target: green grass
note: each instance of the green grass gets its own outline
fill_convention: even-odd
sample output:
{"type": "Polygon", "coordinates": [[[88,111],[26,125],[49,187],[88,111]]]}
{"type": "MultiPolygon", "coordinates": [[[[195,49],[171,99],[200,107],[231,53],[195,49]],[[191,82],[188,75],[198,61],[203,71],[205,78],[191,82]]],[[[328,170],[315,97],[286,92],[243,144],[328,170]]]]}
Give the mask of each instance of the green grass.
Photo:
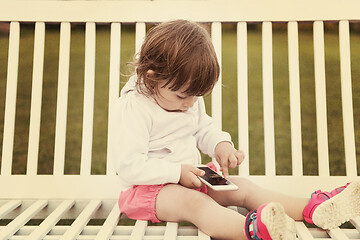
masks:
{"type": "MultiPolygon", "coordinates": [[[[276,168],[277,174],[286,175],[291,173],[290,103],[289,98],[287,35],[284,30],[274,31],[273,42],[275,137],[276,168]]],[[[85,36],[84,25],[75,25],[72,30],[67,127],[65,174],[79,174],[80,168],[83,113],[84,61],[84,46],[85,36]]],[[[53,166],[55,134],[59,37],[59,25],[47,26],[46,39],[41,122],[38,173],[51,175],[53,166]]],[[[345,175],[344,150],[341,101],[339,47],[337,32],[333,30],[325,32],[326,71],[329,150],[331,169],[331,175],[345,175]]],[[[250,170],[252,174],[265,174],[264,162],[263,106],[262,83],[261,30],[255,27],[249,26],[248,41],[249,112],[250,170]]],[[[300,54],[301,116],[302,126],[303,164],[305,174],[316,175],[318,171],[317,160],[317,148],[313,48],[312,31],[303,31],[299,33],[300,54]]],[[[92,174],[104,174],[106,169],[107,127],[109,75],[110,25],[97,25],[95,98],[94,115],[92,169],[92,174]]],[[[24,25],[21,32],[19,71],[13,162],[13,174],[22,174],[26,172],[26,168],[32,77],[32,65],[34,34],[33,25],[24,25]]],[[[236,80],[236,36],[233,26],[224,26],[223,35],[222,63],[223,97],[223,129],[232,135],[235,145],[238,146],[238,117],[236,103],[237,99],[236,80]]],[[[355,134],[357,145],[358,172],[360,173],[360,122],[355,120],[360,119],[360,71],[357,67],[360,63],[360,36],[353,33],[351,37],[352,61],[352,76],[355,134]]],[[[3,134],[8,42],[8,34],[0,34],[0,145],[3,140],[3,134]]],[[[125,83],[129,72],[125,62],[131,61],[134,53],[134,26],[122,26],[121,51],[121,86],[125,83]]],[[[281,29],[285,25],[277,24],[275,29],[281,29]]],[[[207,97],[206,102],[209,108],[211,97],[207,97]]],[[[205,161],[210,161],[205,156],[205,161]]]]}

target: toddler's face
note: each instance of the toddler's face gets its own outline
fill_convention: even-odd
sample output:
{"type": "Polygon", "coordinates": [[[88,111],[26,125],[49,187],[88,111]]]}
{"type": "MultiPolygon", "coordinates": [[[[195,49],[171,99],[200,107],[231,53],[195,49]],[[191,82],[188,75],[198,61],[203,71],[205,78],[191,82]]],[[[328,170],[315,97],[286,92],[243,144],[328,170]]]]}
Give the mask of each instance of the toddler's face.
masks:
{"type": "Polygon", "coordinates": [[[164,85],[166,84],[159,84],[158,89],[158,93],[153,96],[153,97],[159,106],[163,108],[164,110],[172,112],[182,112],[186,111],[191,107],[192,107],[198,98],[197,96],[189,96],[184,93],[185,89],[186,88],[182,88],[176,91],[173,91],[166,86],[165,88],[164,85]]]}

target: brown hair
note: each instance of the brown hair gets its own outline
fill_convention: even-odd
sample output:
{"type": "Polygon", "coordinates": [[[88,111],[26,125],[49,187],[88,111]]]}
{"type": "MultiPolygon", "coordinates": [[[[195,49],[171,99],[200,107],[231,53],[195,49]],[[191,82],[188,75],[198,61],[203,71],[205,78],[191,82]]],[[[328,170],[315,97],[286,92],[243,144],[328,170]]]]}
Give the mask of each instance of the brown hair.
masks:
{"type": "Polygon", "coordinates": [[[170,90],[176,91],[185,86],[187,87],[184,93],[190,96],[200,96],[204,95],[212,90],[219,77],[220,70],[215,51],[208,32],[202,27],[199,24],[184,20],[174,20],[176,21],[165,22],[154,27],[149,31],[141,48],[138,59],[135,63],[137,76],[137,87],[138,91],[146,95],[152,95],[157,93],[157,85],[161,82],[168,86],[170,90]],[[149,70],[153,70],[155,74],[147,74],[149,70]]]}

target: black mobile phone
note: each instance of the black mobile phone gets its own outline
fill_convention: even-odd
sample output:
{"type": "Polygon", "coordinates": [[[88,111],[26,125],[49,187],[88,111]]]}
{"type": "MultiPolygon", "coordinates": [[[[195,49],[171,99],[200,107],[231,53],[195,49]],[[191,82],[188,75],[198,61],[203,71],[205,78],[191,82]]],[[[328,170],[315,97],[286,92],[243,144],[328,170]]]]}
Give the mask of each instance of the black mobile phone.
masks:
{"type": "Polygon", "coordinates": [[[218,191],[233,190],[237,190],[238,188],[237,186],[230,181],[225,178],[210,168],[206,166],[199,166],[198,168],[204,171],[205,171],[205,175],[199,177],[202,182],[211,188],[218,191]]]}

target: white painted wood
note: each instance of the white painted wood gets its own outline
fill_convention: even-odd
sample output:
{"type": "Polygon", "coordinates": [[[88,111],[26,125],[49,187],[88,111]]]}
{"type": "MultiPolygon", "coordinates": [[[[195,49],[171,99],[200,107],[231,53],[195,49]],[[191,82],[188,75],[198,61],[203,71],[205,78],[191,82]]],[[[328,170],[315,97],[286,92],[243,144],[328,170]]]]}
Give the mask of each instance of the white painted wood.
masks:
{"type": "Polygon", "coordinates": [[[198,232],[198,238],[196,239],[201,240],[210,240],[211,238],[206,234],[199,229],[198,232]]]}
{"type": "Polygon", "coordinates": [[[332,229],[326,232],[328,232],[328,234],[333,238],[331,239],[340,240],[349,240],[349,238],[342,232],[340,228],[334,228],[336,229],[332,229]]]}
{"type": "Polygon", "coordinates": [[[329,176],[329,162],[328,141],[327,120],[326,97],[325,65],[324,38],[324,23],[321,21],[315,21],[314,24],[314,56],[315,78],[315,85],[316,107],[316,113],[318,148],[319,175],[324,176],[329,176]]]}
{"type": "Polygon", "coordinates": [[[64,200],[56,209],[56,210],[51,213],[35,230],[31,232],[26,239],[30,240],[37,239],[43,239],[48,233],[57,223],[66,212],[75,204],[75,200],[64,200]]]}
{"type": "Polygon", "coordinates": [[[57,101],[56,120],[55,139],[54,162],[54,175],[60,175],[64,174],[65,158],[66,129],[67,117],[68,94],[69,74],[70,48],[71,26],[69,22],[62,22],[60,29],[60,40],[59,61],[58,84],[57,101]]]}
{"type": "Polygon", "coordinates": [[[65,233],[65,234],[61,236],[60,240],[67,240],[76,239],[89,221],[95,212],[101,205],[102,201],[100,200],[92,200],[86,207],[83,211],[76,219],[71,226],[65,233]]]}
{"type": "MultiPolygon", "coordinates": [[[[179,227],[179,235],[176,240],[194,240],[199,239],[198,232],[194,227],[179,227]]],[[[166,239],[162,233],[165,231],[163,226],[149,226],[146,230],[148,234],[142,238],[145,240],[166,239]]],[[[132,226],[118,226],[115,231],[111,239],[121,239],[128,240],[130,236],[129,233],[131,233],[132,226]]],[[[85,240],[89,240],[94,239],[95,234],[96,234],[102,226],[86,226],[81,234],[77,239],[85,240]]],[[[311,228],[305,231],[311,232],[312,238],[302,238],[300,237],[297,239],[302,240],[304,239],[309,240],[315,239],[318,240],[323,240],[334,239],[327,235],[327,231],[311,228]]],[[[52,233],[43,238],[50,240],[58,239],[70,226],[55,226],[52,231],[52,233]]],[[[9,239],[15,239],[17,240],[22,239],[36,229],[36,226],[24,226],[16,234],[9,239]]],[[[354,229],[342,229],[342,232],[350,239],[359,239],[359,232],[354,229]]],[[[210,239],[204,235],[205,239],[210,239]]],[[[1,226],[0,229],[1,232],[1,226]]]]}
{"type": "MultiPolygon", "coordinates": [[[[75,203],[71,209],[63,214],[62,217],[64,219],[75,219],[81,214],[84,209],[89,203],[89,197],[82,199],[76,198],[72,198],[68,197],[67,199],[62,198],[52,199],[48,198],[48,203],[45,209],[36,214],[32,219],[44,219],[48,218],[50,214],[56,210],[63,201],[68,200],[75,201],[75,203]]],[[[113,209],[114,205],[117,201],[117,197],[112,199],[108,199],[102,200],[102,204],[100,210],[96,211],[92,218],[102,219],[106,219],[113,209]]],[[[34,202],[34,200],[23,198],[25,199],[20,201],[22,201],[21,206],[13,210],[7,214],[4,218],[9,219],[14,219],[26,209],[30,207],[34,202]]],[[[0,199],[0,205],[6,204],[9,200],[0,199]]]]}
{"type": "Polygon", "coordinates": [[[178,223],[170,222],[169,221],[166,225],[166,229],[164,235],[164,239],[171,240],[177,240],[178,232],[178,223]]]}
{"type": "Polygon", "coordinates": [[[130,237],[129,240],[142,240],[145,235],[145,233],[147,226],[148,222],[146,221],[137,220],[134,227],[130,237]]]}
{"type": "Polygon", "coordinates": [[[0,233],[0,239],[7,239],[11,236],[29,221],[33,216],[47,205],[48,201],[46,200],[38,200],[32,205],[22,213],[5,227],[5,229],[2,229],[0,233]]]}
{"type": "Polygon", "coordinates": [[[45,23],[41,22],[37,22],[35,26],[34,54],[33,61],[32,89],[31,98],[31,103],[30,124],[29,133],[27,167],[27,175],[36,175],[37,173],[38,160],[39,144],[40,131],[41,113],[42,93],[44,61],[45,34],[45,23]]]}
{"type": "Polygon", "coordinates": [[[317,239],[321,240],[320,239],[322,240],[327,239],[331,239],[331,238],[326,231],[318,228],[308,228],[308,229],[311,233],[314,238],[314,239],[319,240],[317,239]]]}
{"type": "Polygon", "coordinates": [[[360,216],[357,217],[353,219],[350,219],[350,221],[357,230],[359,233],[360,231],[360,216]]]}
{"type": "Polygon", "coordinates": [[[12,170],[13,151],[14,141],[15,118],[16,108],[17,82],[18,76],[19,49],[20,35],[20,24],[17,22],[12,22],[10,26],[9,45],[8,56],[7,81],[6,88],[5,111],[4,124],[3,140],[2,151],[1,175],[10,175],[12,170]]]}
{"type": "Polygon", "coordinates": [[[80,175],[90,175],[91,171],[92,150],[93,138],[93,129],[94,107],[95,81],[95,61],[96,39],[96,27],[95,23],[91,22],[92,23],[86,23],[85,46],[85,58],[84,91],[84,103],[83,116],[82,147],[81,158],[80,175]]]}
{"type": "Polygon", "coordinates": [[[293,176],[299,176],[303,175],[302,154],[301,120],[300,95],[300,81],[299,58],[299,52],[298,29],[298,22],[288,22],[288,47],[289,69],[289,80],[290,102],[290,112],[291,134],[291,142],[292,158],[293,170],[292,172],[293,176]]]}
{"type": "MultiPolygon", "coordinates": [[[[111,32],[110,59],[109,82],[109,99],[108,122],[108,143],[110,140],[112,132],[112,128],[113,108],[114,104],[116,100],[119,96],[120,82],[120,60],[121,38],[121,23],[111,23],[111,32]]],[[[115,175],[116,173],[111,161],[110,157],[110,153],[109,144],[107,146],[107,162],[106,171],[107,175],[115,175]]]]}
{"type": "Polygon", "coordinates": [[[275,167],[275,140],[274,117],[274,108],[273,85],[273,67],[272,44],[272,22],[264,22],[262,26],[262,64],[263,70],[262,74],[263,80],[263,103],[264,125],[264,134],[265,156],[265,175],[269,176],[273,176],[276,174],[275,167]]]}
{"type": "MultiPolygon", "coordinates": [[[[5,0],[0,11],[0,21],[11,22],[4,128],[4,136],[1,160],[0,190],[0,216],[14,219],[9,225],[0,227],[0,234],[11,239],[37,238],[56,239],[60,236],[64,239],[130,239],[191,239],[211,239],[195,227],[180,227],[175,223],[169,223],[165,226],[148,226],[146,221],[138,221],[135,226],[117,226],[120,217],[117,205],[119,186],[117,177],[108,158],[106,175],[91,175],[92,139],[94,96],[96,22],[111,22],[111,37],[109,91],[109,118],[108,139],[110,139],[113,104],[119,94],[121,24],[136,23],[136,53],[139,51],[146,33],[146,25],[172,19],[182,18],[211,24],[212,38],[220,64],[222,43],[221,36],[223,22],[237,22],[237,61],[239,148],[243,149],[247,155],[239,174],[266,188],[301,197],[308,197],[315,189],[330,190],[347,182],[358,179],[356,168],[356,159],[351,78],[351,57],[349,31],[349,21],[360,19],[360,1],[350,0],[343,4],[330,0],[292,2],[285,0],[273,2],[264,0],[243,2],[224,0],[220,5],[218,1],[191,1],[191,12],[187,1],[67,1],[9,1],[5,0]],[[340,48],[344,135],[347,176],[329,176],[329,161],[328,150],[323,20],[340,20],[340,48]],[[272,22],[290,20],[288,27],[290,105],[293,176],[276,176],[275,156],[272,41],[272,22]],[[86,41],[83,132],[81,175],[64,175],[70,48],[71,26],[72,22],[86,22],[86,41]],[[300,91],[298,21],[314,21],[314,42],[316,99],[319,157],[319,176],[303,176],[301,136],[300,91]],[[45,27],[44,23],[53,21],[61,23],[54,163],[54,175],[37,175],[37,168],[41,107],[45,27]],[[247,32],[247,23],[253,21],[263,23],[263,81],[266,176],[249,176],[248,154],[249,150],[247,32]],[[36,20],[33,68],[33,77],[29,137],[27,175],[11,175],[15,121],[20,29],[20,21],[31,22],[36,20]],[[77,217],[72,226],[54,226],[60,218],[77,217]],[[103,226],[86,226],[90,218],[107,218],[103,226]],[[40,226],[23,226],[31,218],[45,219],[40,226]],[[30,199],[49,199],[36,201],[30,199]]],[[[328,232],[332,239],[355,239],[359,237],[360,221],[358,217],[350,221],[357,229],[345,230],[335,229],[328,232]]],[[[212,97],[212,112],[217,124],[221,127],[222,110],[221,77],[212,97]]],[[[299,239],[330,239],[326,232],[314,229],[308,230],[303,223],[296,223],[299,239]]]]}
{"type": "Polygon", "coordinates": [[[330,191],[334,189],[334,186],[340,186],[344,185],[344,183],[358,179],[357,177],[351,178],[344,176],[333,176],[329,177],[321,176],[284,176],[258,176],[252,175],[247,177],[253,182],[267,189],[271,190],[285,193],[288,195],[292,196],[310,198],[311,194],[315,191],[320,189],[324,191],[330,191]],[[297,186],[295,187],[288,187],[290,186],[297,186]]]}
{"type": "Polygon", "coordinates": [[[155,237],[159,238],[165,238],[164,235],[166,231],[167,226],[163,226],[159,227],[155,226],[147,226],[145,234],[144,239],[155,237]]]}
{"type": "MultiPolygon", "coordinates": [[[[222,84],[222,74],[220,70],[220,73],[219,78],[213,89],[211,96],[211,114],[217,127],[222,128],[222,88],[221,90],[222,84]]],[[[211,36],[214,47],[220,67],[222,66],[222,62],[221,58],[222,54],[222,38],[221,40],[222,32],[222,27],[220,22],[215,22],[211,24],[211,36]]]]}
{"type": "Polygon", "coordinates": [[[299,237],[299,240],[311,240],[315,239],[313,237],[303,222],[295,222],[297,236],[299,237]]]}
{"type": "MultiPolygon", "coordinates": [[[[166,239],[164,234],[166,230],[166,226],[148,226],[146,229],[146,234],[143,239],[166,239]]],[[[196,227],[190,226],[180,226],[179,229],[178,238],[185,237],[185,239],[197,239],[198,235],[198,231],[196,227]]],[[[134,226],[117,226],[115,230],[114,234],[110,239],[124,239],[122,237],[126,237],[125,239],[129,239],[131,233],[134,226]]],[[[83,231],[79,237],[81,239],[85,238],[88,236],[93,238],[102,226],[86,226],[83,231]]],[[[60,235],[67,230],[68,226],[55,226],[53,231],[56,235],[60,235]]],[[[32,230],[27,225],[24,229],[24,234],[32,230]]]]}
{"type": "MultiPolygon", "coordinates": [[[[222,73],[220,69],[220,72],[218,80],[213,89],[211,93],[211,115],[216,126],[220,129],[222,129],[222,73]]],[[[222,66],[222,41],[221,36],[222,30],[222,26],[220,22],[215,22],[211,23],[211,37],[212,41],[220,68],[221,70],[222,66]]],[[[212,161],[215,165],[217,169],[221,169],[219,163],[215,160],[217,159],[213,158],[212,161]]]]}
{"type": "Polygon", "coordinates": [[[360,3],[356,0],[349,0],[345,4],[341,4],[336,0],[319,0],[315,1],[305,0],[300,2],[296,1],[279,0],[275,2],[263,0],[255,1],[249,1],[223,0],[221,5],[217,0],[201,1],[191,1],[191,8],[188,1],[87,1],[85,5],[83,1],[19,1],[3,0],[6,4],[6,8],[0,9],[0,21],[51,21],[60,22],[64,21],[79,22],[151,22],[160,22],[175,19],[184,18],[202,22],[213,22],[217,21],[230,22],[234,22],[247,21],[251,22],[264,21],[301,21],[350,19],[358,20],[360,16],[358,9],[360,9],[360,3]],[[27,10],[32,8],[32,12],[27,10]]]}
{"type": "MultiPolygon", "coordinates": [[[[167,227],[161,226],[150,226],[146,228],[147,235],[142,239],[147,240],[157,240],[162,239],[167,240],[164,235],[165,229],[167,227]]],[[[177,240],[198,240],[198,230],[194,227],[183,226],[179,228],[179,236],[177,236],[177,240]]],[[[129,240],[130,234],[133,226],[117,226],[113,236],[111,236],[111,239],[118,240],[120,239],[129,240]]],[[[101,227],[102,226],[86,226],[81,234],[77,239],[85,240],[89,240],[94,239],[94,237],[101,227]]],[[[55,226],[49,235],[45,236],[43,239],[53,240],[55,239],[59,239],[59,235],[60,236],[70,228],[70,226],[55,226]]],[[[33,231],[36,229],[36,226],[24,226],[13,236],[9,239],[23,239],[33,231]]],[[[204,239],[209,239],[208,237],[204,239]]]]}
{"type": "Polygon", "coordinates": [[[5,216],[10,212],[20,206],[22,202],[21,200],[11,200],[9,201],[5,204],[0,207],[0,219],[1,219],[5,216]]]}
{"type": "Polygon", "coordinates": [[[341,74],[341,85],[343,118],[344,140],[345,155],[346,167],[346,176],[356,176],[357,174],[356,157],[355,138],[354,119],[353,110],[351,74],[351,65],[350,44],[350,40],[349,21],[340,21],[339,28],[339,38],[340,52],[341,74]]]}
{"type": "MultiPolygon", "coordinates": [[[[77,239],[85,240],[89,240],[93,239],[94,235],[98,230],[98,226],[91,226],[84,229],[85,234],[80,235],[77,239]]],[[[186,228],[177,238],[177,240],[194,240],[199,239],[198,236],[193,234],[193,231],[188,231],[186,228]]],[[[325,240],[332,239],[325,231],[314,229],[309,229],[316,237],[312,239],[321,240],[325,240]]],[[[122,240],[128,240],[130,235],[127,235],[128,230],[122,226],[122,229],[118,228],[117,233],[119,234],[113,235],[111,239],[122,240]]],[[[23,235],[16,235],[10,238],[15,240],[24,239],[24,235],[25,235],[32,231],[36,227],[32,226],[24,226],[19,232],[23,235]]],[[[163,235],[158,235],[151,229],[162,229],[162,226],[156,226],[148,230],[150,234],[155,234],[153,235],[149,235],[142,238],[145,240],[165,239],[163,235]]],[[[341,231],[343,231],[346,236],[350,239],[359,239],[359,234],[356,230],[350,229],[345,229],[341,231]]],[[[53,231],[58,235],[66,230],[66,226],[56,226],[53,231]]],[[[53,240],[59,237],[55,235],[50,235],[46,237],[45,236],[44,240],[48,240],[52,239],[53,240]]],[[[299,237],[298,239],[300,240],[304,240],[299,237]]]]}
{"type": "MultiPolygon", "coordinates": [[[[24,175],[16,175],[8,177],[4,176],[0,178],[4,181],[0,181],[0,189],[4,189],[0,193],[0,199],[35,199],[39,198],[48,199],[99,199],[99,195],[103,199],[117,199],[119,195],[119,184],[117,176],[95,175],[88,176],[74,175],[55,176],[49,175],[28,176],[24,175]],[[56,188],[49,188],[49,186],[56,186],[56,188]],[[9,187],[10,180],[12,184],[9,187]],[[33,186],[37,186],[35,189],[33,186]]],[[[311,193],[318,189],[327,190],[331,190],[336,186],[340,186],[347,182],[356,180],[359,177],[335,176],[328,177],[322,176],[305,176],[301,177],[291,176],[259,176],[251,175],[246,177],[265,188],[288,193],[286,194],[302,197],[309,197],[311,193]],[[297,186],[293,188],[289,188],[289,186],[297,186]]]]}
{"type": "Polygon", "coordinates": [[[196,236],[197,238],[198,234],[198,229],[196,227],[192,226],[182,226],[184,227],[179,227],[178,231],[178,235],[181,236],[196,236]]]}
{"type": "Polygon", "coordinates": [[[238,126],[239,144],[238,149],[242,149],[245,155],[245,159],[239,168],[239,176],[249,176],[249,125],[248,102],[248,66],[247,37],[247,22],[238,22],[237,25],[237,79],[238,87],[237,85],[238,103],[238,126]]]}
{"type": "MultiPolygon", "coordinates": [[[[196,240],[199,238],[196,236],[178,236],[177,240],[196,240]]],[[[146,240],[157,240],[162,239],[162,236],[147,236],[143,239],[146,240]]],[[[111,238],[113,239],[120,240],[127,240],[130,238],[127,236],[115,236],[111,238]]],[[[91,240],[94,238],[91,236],[79,236],[78,240],[91,240]]],[[[9,239],[10,240],[22,240],[22,237],[18,236],[14,236],[9,239]]],[[[51,236],[47,236],[49,237],[46,237],[42,240],[54,240],[58,238],[51,236]]],[[[324,240],[322,239],[317,239],[320,240],[324,240]]]]}
{"type": "Polygon", "coordinates": [[[146,24],[143,22],[137,22],[135,26],[135,53],[138,54],[140,52],[141,48],[142,45],[145,38],[146,32],[146,24]]]}
{"type": "Polygon", "coordinates": [[[113,233],[119,221],[120,217],[120,211],[117,203],[116,202],[112,210],[108,216],[101,229],[96,236],[95,240],[102,240],[109,239],[113,233]]]}
{"type": "Polygon", "coordinates": [[[102,199],[117,199],[120,193],[119,190],[120,188],[118,178],[115,174],[114,176],[98,175],[85,176],[79,175],[39,175],[35,176],[21,175],[15,175],[11,176],[1,176],[0,187],[0,199],[97,199],[101,196],[102,199]],[[56,186],[52,188],[48,186],[56,186]]]}

